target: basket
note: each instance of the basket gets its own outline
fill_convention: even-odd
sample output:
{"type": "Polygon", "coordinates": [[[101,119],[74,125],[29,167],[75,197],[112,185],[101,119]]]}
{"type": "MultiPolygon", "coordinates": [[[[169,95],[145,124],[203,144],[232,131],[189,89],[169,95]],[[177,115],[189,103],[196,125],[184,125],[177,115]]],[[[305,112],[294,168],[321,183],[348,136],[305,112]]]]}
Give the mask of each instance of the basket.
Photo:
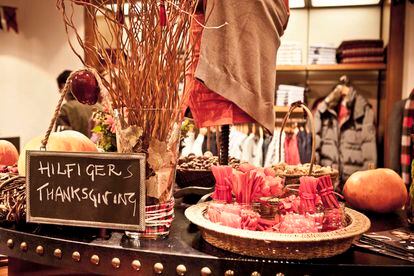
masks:
{"type": "Polygon", "coordinates": [[[25,222],[26,214],[26,178],[18,175],[6,173],[0,173],[0,223],[17,223],[25,222]]]}
{"type": "Polygon", "coordinates": [[[312,113],[306,105],[301,102],[296,102],[291,105],[282,122],[282,124],[279,139],[279,160],[281,160],[281,148],[282,134],[285,127],[293,111],[297,108],[302,108],[309,118],[311,126],[312,132],[312,150],[311,161],[309,165],[309,170],[307,174],[278,174],[276,175],[285,179],[285,185],[295,184],[299,184],[299,178],[303,176],[307,175],[315,177],[318,177],[326,175],[330,175],[332,182],[336,187],[335,183],[337,183],[339,178],[339,174],[338,170],[332,169],[330,173],[326,173],[314,171],[316,155],[316,139],[315,126],[313,117],[312,113]]]}
{"type": "Polygon", "coordinates": [[[179,188],[184,188],[192,186],[203,187],[209,187],[207,188],[213,187],[215,183],[215,179],[213,174],[211,170],[206,170],[184,169],[177,169],[176,174],[176,182],[179,188]]]}
{"type": "Polygon", "coordinates": [[[342,253],[349,249],[353,241],[370,228],[370,220],[364,215],[346,207],[346,215],[347,227],[330,232],[314,233],[289,234],[269,232],[260,232],[247,230],[237,229],[213,223],[206,218],[205,214],[208,203],[201,203],[190,207],[185,212],[186,217],[193,223],[199,227],[203,239],[212,245],[219,248],[239,254],[249,256],[276,259],[303,260],[317,258],[325,258],[337,255],[342,253]]]}
{"type": "MultiPolygon", "coordinates": [[[[180,162],[181,158],[180,159],[177,166],[176,173],[176,183],[179,188],[194,187],[210,188],[214,187],[215,183],[215,179],[210,166],[210,168],[202,166],[197,168],[191,167],[181,167],[182,163],[189,162],[187,161],[180,162]]],[[[231,157],[228,160],[228,164],[234,168],[238,168],[241,161],[235,158],[231,157]]],[[[221,160],[216,156],[212,156],[208,157],[204,156],[203,158],[208,158],[202,160],[207,161],[207,159],[213,158],[211,165],[215,165],[221,160]]],[[[200,160],[196,161],[200,163],[200,160]]],[[[200,158],[199,156],[195,159],[200,158]]]]}
{"type": "Polygon", "coordinates": [[[328,175],[331,177],[332,182],[334,185],[336,187],[339,180],[339,174],[338,170],[334,170],[330,173],[321,173],[313,172],[310,174],[276,174],[276,175],[285,179],[285,184],[288,185],[295,184],[299,184],[299,181],[300,177],[307,175],[309,175],[315,177],[319,177],[323,176],[328,175]]]}

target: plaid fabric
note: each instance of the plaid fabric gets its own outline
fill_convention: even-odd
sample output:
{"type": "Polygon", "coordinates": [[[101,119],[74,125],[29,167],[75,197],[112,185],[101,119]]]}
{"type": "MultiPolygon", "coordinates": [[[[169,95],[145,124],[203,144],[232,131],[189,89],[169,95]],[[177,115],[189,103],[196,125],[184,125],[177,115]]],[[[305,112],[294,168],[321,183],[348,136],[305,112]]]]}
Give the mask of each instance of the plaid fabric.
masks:
{"type": "Polygon", "coordinates": [[[356,48],[354,49],[349,49],[340,51],[339,49],[337,52],[337,57],[340,59],[344,58],[361,57],[379,57],[377,56],[383,57],[384,55],[384,49],[382,48],[356,48]]]}
{"type": "Polygon", "coordinates": [[[171,224],[174,218],[174,206],[175,202],[173,197],[170,201],[162,204],[146,206],[145,209],[145,216],[146,228],[144,232],[140,232],[140,236],[147,237],[158,237],[168,235],[171,224]]]}
{"type": "Polygon", "coordinates": [[[411,135],[414,134],[414,88],[406,102],[404,110],[403,123],[402,129],[401,150],[401,159],[402,177],[408,188],[411,182],[410,171],[411,161],[414,155],[413,145],[411,141],[411,135]]]}
{"type": "Polygon", "coordinates": [[[338,50],[342,50],[360,48],[382,48],[383,46],[383,41],[381,40],[374,39],[372,40],[353,40],[343,41],[338,48],[338,50]]]}

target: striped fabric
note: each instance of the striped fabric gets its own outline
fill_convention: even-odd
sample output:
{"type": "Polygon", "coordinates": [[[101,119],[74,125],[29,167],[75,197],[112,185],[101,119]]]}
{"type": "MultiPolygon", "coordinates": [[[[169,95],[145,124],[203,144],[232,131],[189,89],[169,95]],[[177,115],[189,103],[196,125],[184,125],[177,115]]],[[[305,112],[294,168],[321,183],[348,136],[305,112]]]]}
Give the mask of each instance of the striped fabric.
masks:
{"type": "Polygon", "coordinates": [[[169,234],[170,227],[174,218],[174,206],[175,202],[173,197],[171,200],[163,204],[151,205],[145,207],[145,216],[146,228],[144,232],[140,232],[140,236],[148,238],[152,238],[163,237],[169,234]]]}
{"type": "Polygon", "coordinates": [[[358,57],[363,56],[361,57],[374,56],[383,56],[384,52],[384,48],[357,48],[353,49],[349,49],[343,50],[338,54],[343,57],[358,57]]]}
{"type": "Polygon", "coordinates": [[[381,40],[373,39],[375,40],[371,40],[367,39],[369,40],[351,40],[343,41],[338,48],[339,50],[343,50],[361,48],[382,48],[383,46],[383,41],[381,40]]]}
{"type": "Polygon", "coordinates": [[[380,63],[384,62],[384,57],[383,40],[352,40],[350,41],[343,41],[337,50],[337,58],[340,63],[380,63]]]}
{"type": "Polygon", "coordinates": [[[402,130],[401,149],[401,159],[402,177],[408,188],[411,182],[410,168],[411,164],[411,160],[413,160],[414,155],[414,151],[413,147],[414,145],[412,142],[411,135],[414,135],[414,88],[405,104],[404,113],[402,130]]]}

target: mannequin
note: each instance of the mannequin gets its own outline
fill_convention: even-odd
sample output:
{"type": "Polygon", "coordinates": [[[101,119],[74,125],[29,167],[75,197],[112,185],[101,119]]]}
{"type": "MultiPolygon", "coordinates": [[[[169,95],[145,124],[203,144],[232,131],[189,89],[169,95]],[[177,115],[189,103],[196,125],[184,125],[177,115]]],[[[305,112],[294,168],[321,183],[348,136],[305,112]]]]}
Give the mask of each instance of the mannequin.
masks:
{"type": "MultiPolygon", "coordinates": [[[[287,1],[281,0],[262,0],[259,6],[256,1],[244,0],[228,0],[224,1],[208,0],[205,6],[205,13],[208,18],[205,28],[192,21],[192,40],[197,42],[193,52],[195,65],[191,67],[187,74],[187,88],[191,90],[189,102],[197,127],[201,127],[256,122],[272,133],[274,128],[274,115],[273,111],[275,80],[276,53],[280,43],[280,38],[286,26],[289,14],[287,1]]],[[[197,14],[197,21],[205,22],[203,14],[197,14]]],[[[204,10],[200,5],[198,11],[204,10]]]]}

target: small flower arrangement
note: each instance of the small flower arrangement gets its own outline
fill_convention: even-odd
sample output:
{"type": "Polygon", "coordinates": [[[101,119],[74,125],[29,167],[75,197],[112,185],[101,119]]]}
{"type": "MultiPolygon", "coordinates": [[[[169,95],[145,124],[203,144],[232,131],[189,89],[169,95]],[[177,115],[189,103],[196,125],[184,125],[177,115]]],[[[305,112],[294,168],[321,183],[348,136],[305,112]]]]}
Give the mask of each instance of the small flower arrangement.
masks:
{"type": "Polygon", "coordinates": [[[91,139],[102,151],[107,152],[117,152],[115,120],[110,113],[104,110],[98,110],[93,113],[92,119],[94,124],[92,131],[92,135],[91,139]]]}

